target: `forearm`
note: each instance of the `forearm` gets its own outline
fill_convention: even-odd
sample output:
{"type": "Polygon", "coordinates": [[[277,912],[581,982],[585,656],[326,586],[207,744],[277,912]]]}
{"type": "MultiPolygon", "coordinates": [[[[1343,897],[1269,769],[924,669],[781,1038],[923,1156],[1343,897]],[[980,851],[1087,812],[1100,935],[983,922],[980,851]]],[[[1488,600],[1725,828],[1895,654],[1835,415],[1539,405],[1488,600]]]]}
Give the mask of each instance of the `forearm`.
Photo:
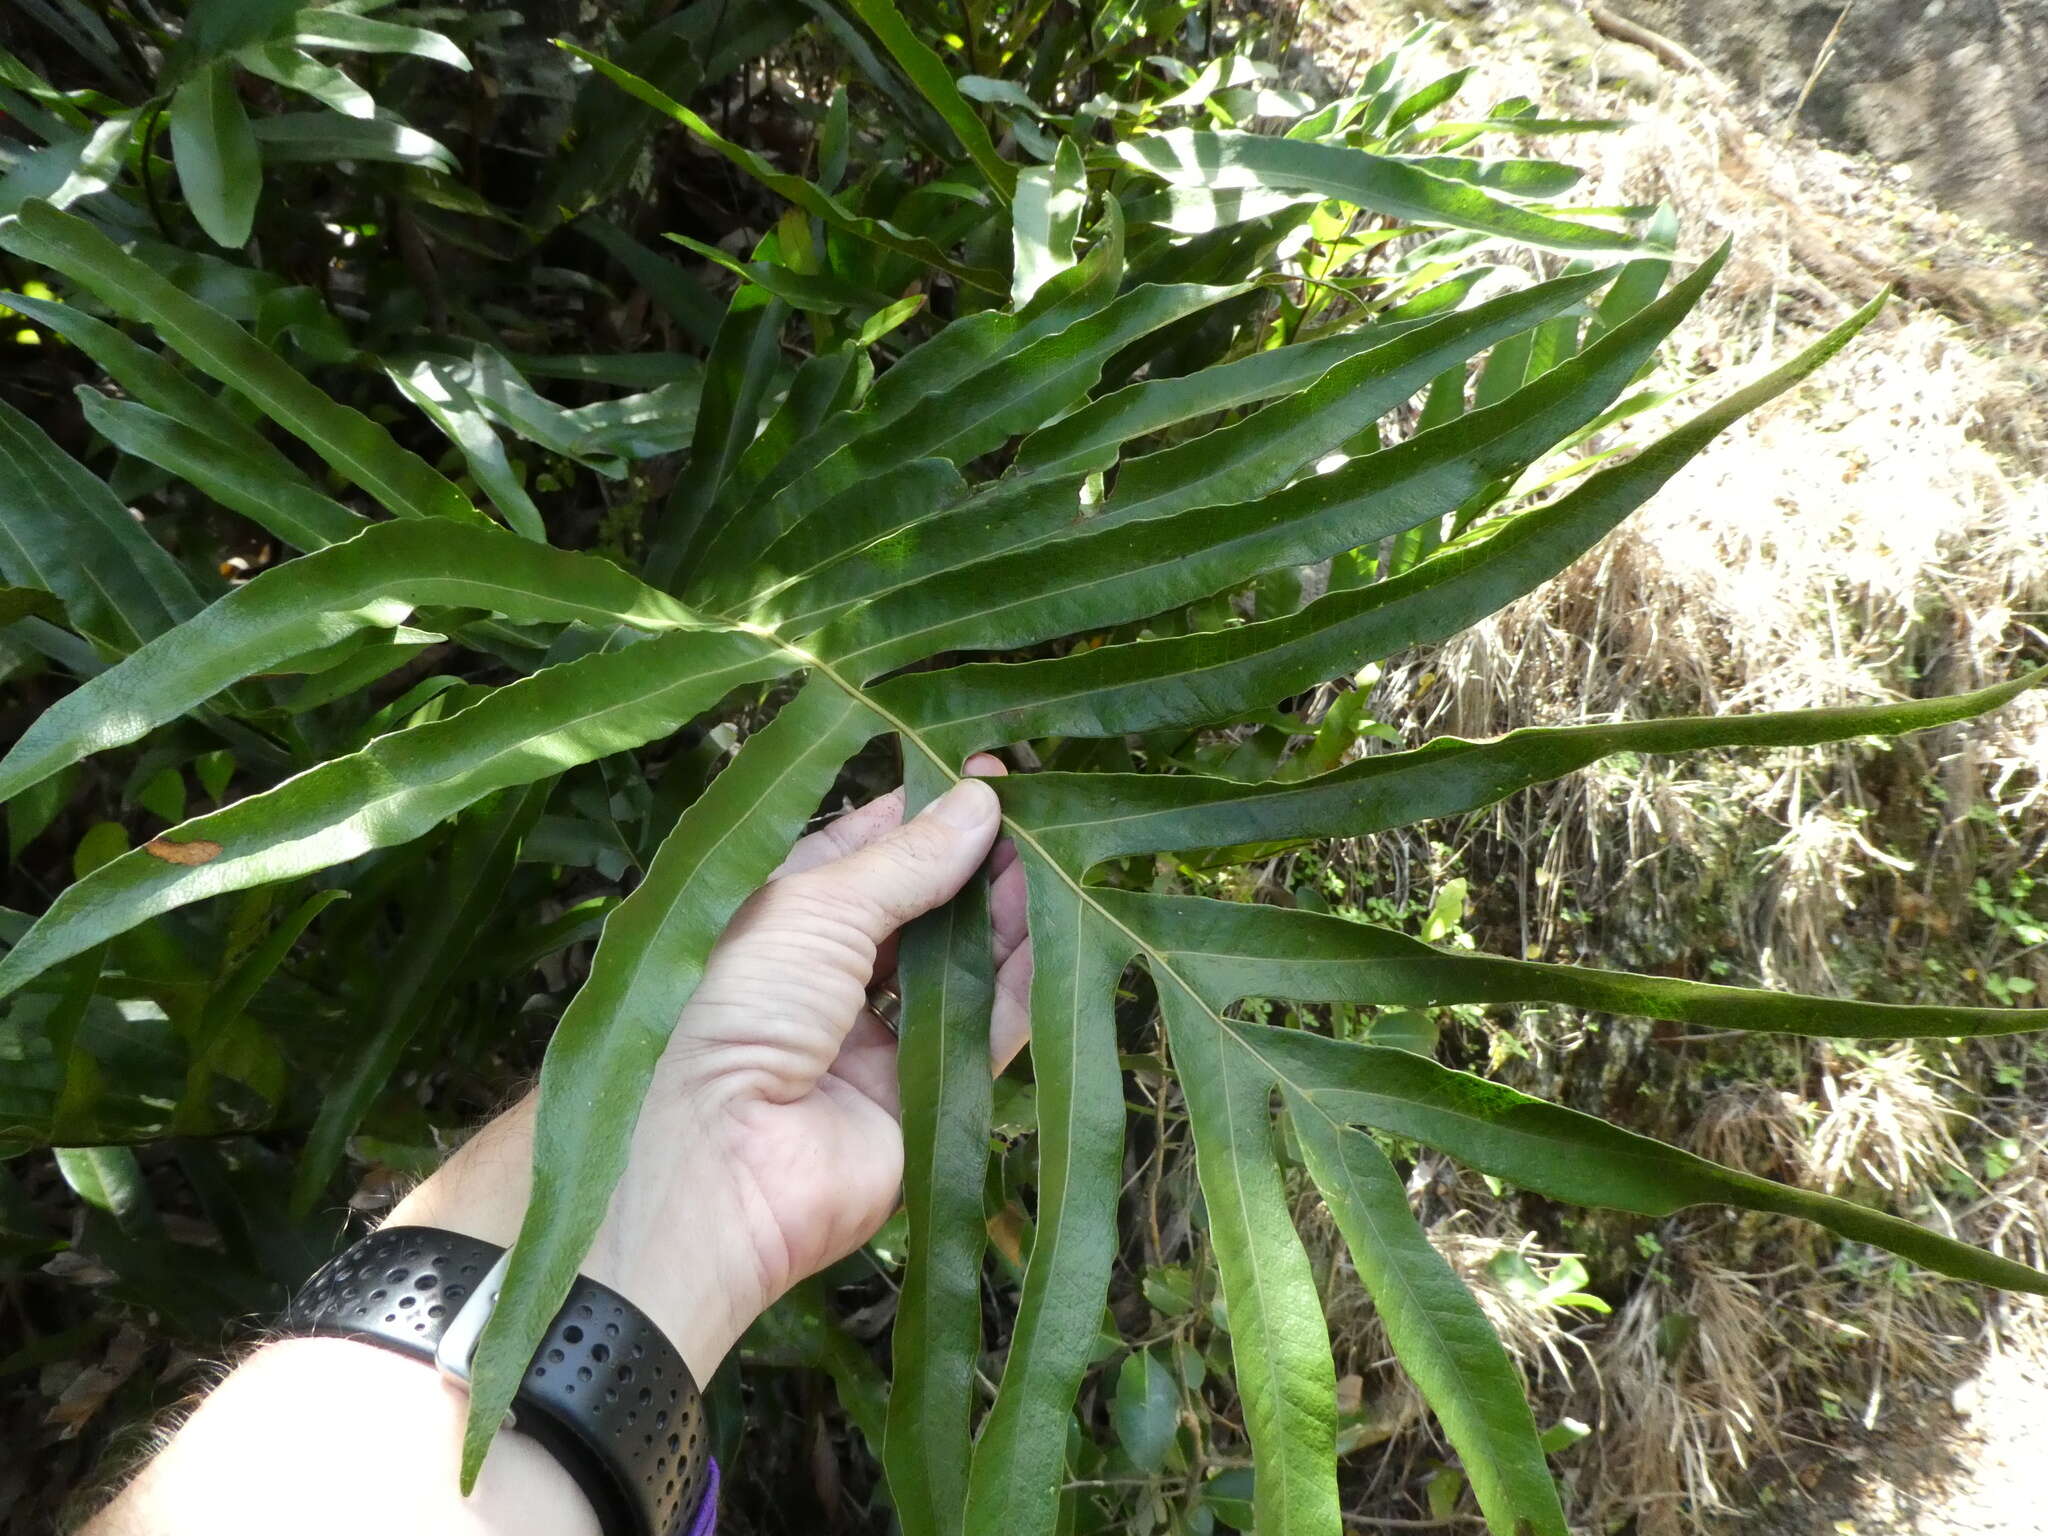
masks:
{"type": "Polygon", "coordinates": [[[431,1366],[362,1342],[325,1338],[288,1340],[267,1345],[236,1369],[177,1434],[173,1442],[83,1534],[89,1536],[297,1536],[501,1536],[542,1531],[570,1536],[599,1536],[596,1515],[572,1479],[547,1450],[515,1431],[499,1435],[472,1498],[459,1493],[458,1466],[467,1399],[445,1385],[431,1366]]]}
{"type": "MultiPolygon", "coordinates": [[[[552,1536],[598,1536],[598,1519],[585,1497],[549,1450],[515,1431],[498,1435],[472,1498],[459,1493],[458,1470],[468,1397],[443,1380],[432,1364],[351,1339],[289,1339],[264,1347],[234,1371],[143,1473],[82,1536],[233,1536],[276,1531],[480,1536],[545,1531],[552,1536]]],[[[755,1311],[751,1290],[732,1281],[734,1224],[705,1207],[684,1234],[628,1211],[606,1223],[582,1271],[641,1305],[682,1354],[697,1382],[706,1382],[755,1311]]],[[[443,1228],[509,1247],[523,1218],[529,1195],[533,1102],[529,1097],[486,1126],[392,1212],[386,1224],[443,1228]]],[[[662,1122],[648,1127],[683,1183],[709,1149],[682,1127],[662,1122]]],[[[619,1198],[637,1199],[630,1183],[619,1198]]]]}

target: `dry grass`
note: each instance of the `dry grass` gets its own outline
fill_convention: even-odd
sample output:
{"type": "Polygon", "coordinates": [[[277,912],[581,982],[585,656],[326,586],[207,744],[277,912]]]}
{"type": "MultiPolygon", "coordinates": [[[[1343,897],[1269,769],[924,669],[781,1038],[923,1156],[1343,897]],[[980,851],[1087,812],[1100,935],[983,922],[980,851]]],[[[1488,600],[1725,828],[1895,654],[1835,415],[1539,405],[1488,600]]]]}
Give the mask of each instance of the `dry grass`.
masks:
{"type": "Polygon", "coordinates": [[[1695,1516],[1734,1510],[1736,1487],[1727,1476],[1781,1450],[1789,1358],[1777,1341],[1772,1295],[1752,1278],[1706,1259],[1679,1259],[1680,1279],[1644,1285],[1631,1296],[1599,1338],[1600,1390],[1595,1399],[1595,1434],[1587,1443],[1593,1476],[1580,1481],[1596,1524],[1634,1513],[1640,1536],[1677,1536],[1696,1527],[1695,1516]]]}
{"type": "MultiPolygon", "coordinates": [[[[1995,1144],[2001,1155],[2012,1154],[1981,1198],[1960,1216],[1965,1235],[2007,1258],[2039,1268],[2048,1268],[2048,1111],[2032,1106],[2001,1126],[1995,1144]]],[[[2004,1342],[2039,1357],[2048,1357],[2048,1298],[1999,1295],[1993,1299],[1993,1345],[2004,1342]]]]}
{"type": "MultiPolygon", "coordinates": [[[[1907,298],[1813,382],[1736,426],[1586,562],[1436,651],[1388,671],[1381,692],[1389,716],[1421,730],[1482,737],[1527,724],[1621,719],[1676,712],[1810,708],[1954,691],[2004,678],[2048,611],[2048,480],[2033,450],[2048,440],[2048,392],[2040,389],[2041,324],[1991,345],[1951,315],[1907,298]]],[[[1602,60],[1538,32],[1557,21],[1546,8],[1523,23],[1508,6],[1494,41],[1449,36],[1445,57],[1481,59],[1474,99],[1527,93],[1566,113],[1634,117],[1625,132],[1573,139],[1565,153],[1592,170],[1581,194],[1588,203],[1672,203],[1692,255],[1732,237],[1736,258],[1668,351],[1665,383],[1695,385],[1661,420],[1693,411],[1751,367],[1794,350],[1889,278],[1970,256],[1954,220],[1911,204],[1871,168],[1809,145],[1784,146],[1677,76],[1649,106],[1592,88],[1602,60]]],[[[1702,858],[1740,837],[1761,897],[1741,936],[1759,977],[1786,985],[1830,988],[1837,931],[1878,882],[1912,878],[1924,897],[1989,858],[2014,863],[2048,824],[2048,697],[2038,693],[1968,731],[1937,732],[1901,749],[1913,775],[1936,779],[1958,815],[1977,803],[1998,809],[2003,848],[1949,833],[1903,855],[1869,833],[1868,749],[1854,744],[1754,758],[1744,766],[1652,767],[1634,781],[1566,786],[1545,819],[1572,842],[1544,856],[1553,881],[1655,902],[1672,877],[1659,853],[1702,858]],[[1743,828],[1723,826],[1727,806],[1739,807],[1743,828]]],[[[1390,11],[1338,5],[1330,15],[1339,60],[1370,55],[1406,25],[1390,11]]],[[[1548,949],[1559,936],[1538,920],[1530,941],[1548,949]]],[[[1655,417],[1625,429],[1642,441],[1659,427],[1655,417]]]]}
{"type": "Polygon", "coordinates": [[[1815,1127],[1811,1151],[1815,1183],[1828,1193],[1853,1192],[1867,1196],[1874,1190],[1895,1201],[1909,1201],[1916,1192],[1936,1185],[1948,1170],[1963,1170],[1963,1160],[1951,1133],[1956,1114],[1924,1053],[1912,1043],[1902,1043],[1824,1076],[1822,1090],[1823,1111],[1815,1127]]]}
{"type": "Polygon", "coordinates": [[[1744,1172],[1805,1187],[1813,1183],[1812,1108],[1796,1094],[1769,1085],[1739,1084],[1724,1088],[1707,1099],[1694,1123],[1690,1149],[1704,1157],[1744,1172]]]}
{"type": "MultiPolygon", "coordinates": [[[[1811,708],[1973,688],[2010,675],[2029,615],[2048,607],[2048,483],[2020,478],[1970,437],[1994,374],[1939,316],[1920,314],[1862,344],[1821,381],[1734,430],[1587,561],[1407,668],[1389,669],[1386,698],[1398,708],[1423,672],[1458,679],[1407,709],[1418,728],[1480,737],[1529,723],[1625,719],[1677,712],[1811,708]]],[[[1556,792],[1544,818],[1568,840],[1546,853],[1554,876],[1674,915],[1671,863],[1755,862],[1745,873],[1758,895],[1736,933],[1762,980],[1831,990],[1841,927],[1880,879],[1936,897],[2001,852],[1950,832],[1902,856],[1872,838],[1868,748],[1847,744],[1706,763],[1614,768],[1556,792]]],[[[2048,820],[2040,765],[2048,760],[2048,699],[2035,693],[1978,727],[1938,732],[1897,749],[1907,777],[1936,781],[1957,813],[1979,804],[1995,807],[2012,863],[2048,820]]],[[[1558,936],[1543,922],[1531,941],[1550,948],[1558,936]]],[[[1708,311],[1699,329],[1737,319],[1708,311]]]]}

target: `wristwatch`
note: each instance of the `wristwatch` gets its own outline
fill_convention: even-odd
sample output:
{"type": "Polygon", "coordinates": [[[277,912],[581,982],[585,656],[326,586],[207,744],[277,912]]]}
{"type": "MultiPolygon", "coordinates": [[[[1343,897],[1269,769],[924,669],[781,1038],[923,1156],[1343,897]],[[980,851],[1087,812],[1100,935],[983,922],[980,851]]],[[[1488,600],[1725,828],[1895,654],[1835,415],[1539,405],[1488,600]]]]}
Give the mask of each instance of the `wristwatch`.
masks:
{"type": "MultiPolygon", "coordinates": [[[[717,1480],[700,1393],[678,1351],[632,1302],[598,1282],[579,1276],[537,1350],[515,1398],[509,1423],[550,1450],[589,1499],[607,1536],[672,1536],[708,1532],[715,1509],[717,1480]]],[[[445,1378],[466,1391],[476,1344],[499,1296],[508,1255],[495,1244],[431,1227],[384,1227],[345,1250],[306,1282],[280,1322],[287,1335],[354,1338],[434,1364],[445,1378]]]]}

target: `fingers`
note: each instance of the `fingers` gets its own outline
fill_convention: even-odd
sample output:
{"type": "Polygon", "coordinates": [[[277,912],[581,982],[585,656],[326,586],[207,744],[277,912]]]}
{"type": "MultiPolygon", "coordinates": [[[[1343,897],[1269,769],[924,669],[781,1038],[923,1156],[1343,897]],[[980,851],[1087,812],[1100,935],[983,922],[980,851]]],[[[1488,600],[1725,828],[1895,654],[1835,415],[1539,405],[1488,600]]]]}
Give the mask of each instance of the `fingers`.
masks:
{"type": "Polygon", "coordinates": [[[1030,1033],[1029,991],[1033,969],[1033,952],[1029,939],[1024,939],[997,968],[991,1018],[990,1047],[992,1072],[999,1074],[1027,1043],[1030,1033]]]}
{"type": "Polygon", "coordinates": [[[900,1117],[900,1090],[897,1066],[897,1038],[894,1030],[871,1009],[864,1008],[845,1038],[829,1073],[844,1081],[893,1117],[900,1117]]]}
{"type": "MultiPolygon", "coordinates": [[[[992,1073],[1000,1074],[1028,1041],[1030,1029],[1029,992],[1033,961],[1027,930],[1027,896],[1024,871],[1014,844],[1006,838],[995,847],[989,860],[992,943],[996,972],[991,1017],[990,1046],[992,1073]]],[[[967,774],[993,776],[1007,774],[1006,766],[989,754],[978,754],[966,763],[967,774]]]]}
{"type": "MultiPolygon", "coordinates": [[[[905,791],[899,786],[867,804],[847,812],[798,841],[770,880],[778,880],[820,868],[865,848],[902,825],[905,791]]],[[[1016,864],[1015,846],[1006,839],[997,844],[987,864],[997,889],[995,962],[999,964],[1013,952],[1024,931],[1021,874],[1004,883],[1001,877],[1016,864]]],[[[968,758],[963,771],[967,776],[981,778],[1006,776],[1008,767],[999,759],[983,752],[968,758]]],[[[880,942],[874,962],[874,980],[883,981],[895,972],[897,940],[893,934],[880,942]]]]}
{"type": "Polygon", "coordinates": [[[994,961],[998,967],[1007,961],[1025,939],[1027,914],[1024,866],[1014,861],[991,880],[989,895],[994,961]]]}
{"type": "MultiPolygon", "coordinates": [[[[980,782],[967,779],[909,821],[882,831],[850,854],[773,880],[744,905],[712,953],[685,1016],[690,1026],[682,1035],[702,1066],[748,1084],[753,1093],[780,1103],[806,1095],[832,1066],[866,1002],[880,945],[904,923],[940,905],[956,893],[988,855],[1000,821],[994,792],[980,782]]],[[[854,834],[877,831],[887,819],[879,812],[854,834]]]]}
{"type": "MultiPolygon", "coordinates": [[[[990,1030],[991,1073],[999,1075],[1028,1041],[1030,1030],[1029,991],[1034,961],[1026,929],[1027,907],[1025,873],[1014,844],[1006,838],[996,845],[989,859],[990,887],[989,895],[995,977],[990,1030]]],[[[965,763],[966,774],[989,777],[1007,775],[1007,766],[990,754],[977,754],[965,763]]]]}
{"type": "Polygon", "coordinates": [[[906,822],[901,789],[880,797],[800,840],[769,884],[745,904],[712,954],[690,1010],[687,1036],[770,1100],[788,1102],[807,1093],[827,1074],[892,1114],[898,1103],[895,1035],[865,1006],[872,983],[893,968],[896,933],[904,924],[948,901],[986,863],[991,871],[992,958],[998,970],[991,1020],[991,1063],[997,1071],[1021,1048],[1028,1033],[1029,946],[1025,936],[1024,871],[1009,845],[991,859],[1000,823],[999,803],[983,779],[1004,774],[1002,762],[983,753],[965,764],[966,778],[906,822]]]}

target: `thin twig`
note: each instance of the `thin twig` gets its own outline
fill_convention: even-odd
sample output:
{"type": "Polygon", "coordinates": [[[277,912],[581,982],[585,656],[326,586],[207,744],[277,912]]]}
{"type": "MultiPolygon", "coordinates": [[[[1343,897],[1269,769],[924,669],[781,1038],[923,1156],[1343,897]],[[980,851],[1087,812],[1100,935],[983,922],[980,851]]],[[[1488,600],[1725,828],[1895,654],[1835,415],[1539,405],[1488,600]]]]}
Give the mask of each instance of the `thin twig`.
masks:
{"type": "Polygon", "coordinates": [[[1791,112],[1786,120],[1784,130],[1787,138],[1792,136],[1812,91],[1825,68],[1831,60],[1844,25],[1853,8],[1854,0],[1846,0],[1817,54],[1814,63],[1791,112]]]}

